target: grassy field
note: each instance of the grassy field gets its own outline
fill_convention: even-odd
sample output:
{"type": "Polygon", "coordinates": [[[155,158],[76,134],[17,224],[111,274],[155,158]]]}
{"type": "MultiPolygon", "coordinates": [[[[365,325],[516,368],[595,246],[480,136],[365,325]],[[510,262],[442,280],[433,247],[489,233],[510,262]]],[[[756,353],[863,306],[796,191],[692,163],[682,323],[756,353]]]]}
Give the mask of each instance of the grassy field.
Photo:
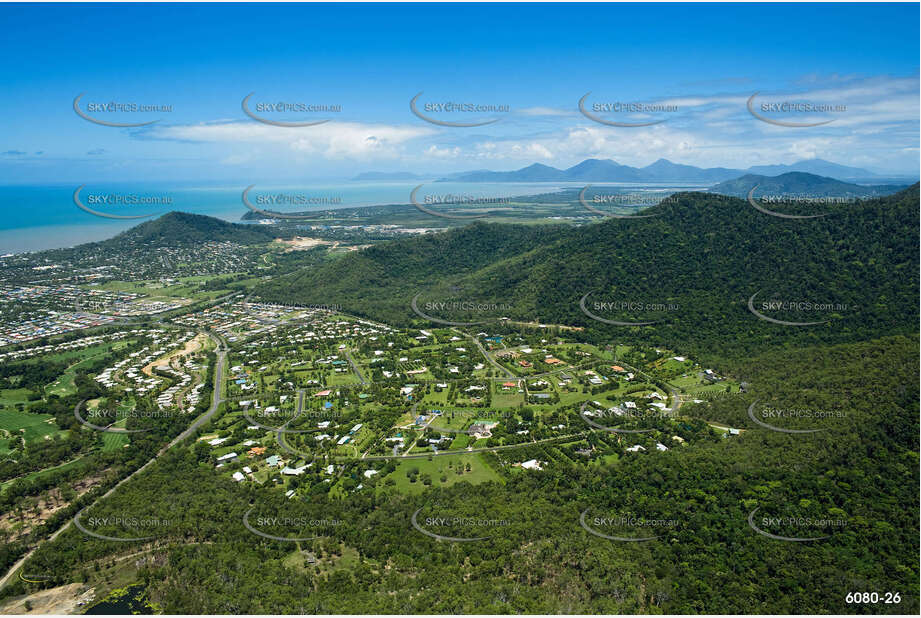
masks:
{"type": "Polygon", "coordinates": [[[24,435],[27,444],[36,440],[40,440],[62,432],[54,422],[52,415],[21,412],[13,410],[0,410],[0,429],[13,434],[24,435]]]}
{"type": "MultiPolygon", "coordinates": [[[[103,446],[102,448],[103,452],[114,451],[122,448],[129,443],[129,436],[126,434],[110,432],[103,432],[102,437],[103,446]]],[[[113,427],[117,427],[124,428],[127,421],[126,419],[120,419],[113,424],[113,427]]]]}
{"type": "Polygon", "coordinates": [[[32,393],[31,389],[23,388],[19,388],[15,389],[6,389],[0,390],[0,409],[7,407],[13,408],[20,403],[28,403],[29,397],[32,393]]]}
{"type": "MultiPolygon", "coordinates": [[[[473,484],[477,484],[491,481],[502,482],[501,477],[485,463],[479,454],[440,456],[429,459],[416,459],[401,461],[394,472],[389,475],[384,479],[393,479],[399,492],[420,493],[426,488],[422,481],[423,475],[428,474],[431,478],[433,486],[448,487],[463,480],[473,484]],[[417,468],[419,472],[416,482],[410,482],[406,472],[417,468]],[[471,468],[469,472],[464,469],[469,462],[471,468]],[[459,467],[463,470],[463,474],[456,474],[459,467]],[[445,480],[440,480],[443,475],[445,480]]],[[[379,483],[378,487],[383,487],[383,483],[379,483]]]]}
{"type": "Polygon", "coordinates": [[[99,289],[148,295],[151,299],[191,298],[198,300],[213,298],[225,294],[228,290],[213,290],[205,292],[197,291],[200,285],[216,277],[208,275],[209,276],[193,276],[180,278],[176,284],[166,285],[156,280],[142,281],[109,281],[97,286],[92,286],[92,289],[99,289]]]}
{"type": "Polygon", "coordinates": [[[126,341],[119,341],[108,344],[104,344],[75,351],[74,361],[64,372],[60,377],[46,387],[46,395],[58,395],[62,397],[72,394],[76,392],[76,388],[74,384],[74,379],[77,372],[83,364],[87,364],[94,359],[110,352],[118,350],[127,346],[130,343],[126,341]]]}

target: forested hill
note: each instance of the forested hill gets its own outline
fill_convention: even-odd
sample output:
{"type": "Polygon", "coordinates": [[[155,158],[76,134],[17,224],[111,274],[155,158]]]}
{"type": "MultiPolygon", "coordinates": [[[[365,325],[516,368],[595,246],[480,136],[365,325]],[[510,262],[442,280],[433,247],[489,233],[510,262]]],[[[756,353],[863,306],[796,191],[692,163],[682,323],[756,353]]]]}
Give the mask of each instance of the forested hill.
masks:
{"type": "Polygon", "coordinates": [[[182,212],[174,211],[165,214],[154,220],[142,223],[100,244],[113,244],[122,245],[126,244],[164,246],[174,247],[189,244],[198,244],[206,242],[233,242],[246,245],[270,242],[275,236],[275,232],[262,226],[229,223],[218,218],[182,212]]]}
{"type": "MultiPolygon", "coordinates": [[[[784,219],[762,213],[740,198],[683,192],[644,212],[656,216],[640,219],[607,219],[580,227],[517,226],[479,223],[444,233],[378,245],[317,268],[307,268],[259,287],[257,293],[269,301],[341,304],[349,312],[401,324],[427,324],[412,312],[410,301],[416,294],[451,295],[458,300],[501,303],[503,317],[588,327],[587,337],[635,337],[695,353],[739,356],[769,347],[864,340],[882,335],[917,331],[919,192],[918,184],[894,195],[853,204],[827,205],[818,213],[814,205],[787,205],[787,213],[827,215],[811,219],[784,219]],[[669,311],[652,317],[663,320],[648,327],[609,326],[589,318],[579,307],[580,299],[589,292],[593,300],[612,300],[669,305],[669,311]],[[811,302],[829,306],[820,310],[774,311],[768,317],[795,322],[824,321],[817,325],[789,327],[760,319],[748,309],[749,298],[757,292],[759,309],[762,301],[811,302]]],[[[646,313],[612,317],[638,322],[646,313]]]]}
{"type": "Polygon", "coordinates": [[[745,198],[753,188],[757,187],[755,196],[797,196],[851,198],[862,198],[889,195],[905,189],[905,185],[875,185],[871,186],[859,185],[813,174],[800,172],[790,172],[775,176],[765,176],[754,174],[748,174],[739,178],[722,182],[712,187],[711,192],[745,198]]]}

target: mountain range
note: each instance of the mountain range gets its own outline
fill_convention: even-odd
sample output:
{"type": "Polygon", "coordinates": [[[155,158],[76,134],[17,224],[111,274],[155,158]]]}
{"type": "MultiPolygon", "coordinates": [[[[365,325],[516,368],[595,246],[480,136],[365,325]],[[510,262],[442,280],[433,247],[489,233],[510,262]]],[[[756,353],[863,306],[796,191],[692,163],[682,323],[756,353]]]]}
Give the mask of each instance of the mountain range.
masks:
{"type": "MultiPolygon", "coordinates": [[[[478,170],[442,175],[438,180],[446,182],[649,182],[669,182],[718,183],[748,174],[771,176],[792,172],[801,172],[849,180],[870,180],[883,177],[864,169],[842,165],[820,159],[807,159],[790,164],[753,166],[747,169],[738,169],[721,167],[705,168],[674,163],[663,158],[649,165],[639,168],[621,164],[609,159],[587,159],[571,167],[562,169],[538,163],[513,171],[502,171],[478,170]]],[[[425,180],[426,176],[404,172],[366,172],[355,177],[354,180],[425,180]]]]}

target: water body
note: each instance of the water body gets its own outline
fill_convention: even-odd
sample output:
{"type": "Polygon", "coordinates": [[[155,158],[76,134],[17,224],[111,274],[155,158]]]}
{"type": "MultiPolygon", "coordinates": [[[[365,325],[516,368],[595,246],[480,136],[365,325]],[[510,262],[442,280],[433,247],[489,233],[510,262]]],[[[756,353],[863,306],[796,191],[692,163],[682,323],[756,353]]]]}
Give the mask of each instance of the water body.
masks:
{"type": "MultiPolygon", "coordinates": [[[[246,186],[202,186],[157,184],[87,183],[80,192],[80,201],[88,208],[108,214],[129,215],[151,215],[144,218],[121,220],[102,218],[80,209],[74,202],[74,193],[79,185],[0,186],[0,255],[65,247],[107,239],[120,232],[174,210],[210,216],[237,223],[248,210],[242,201],[242,193],[246,186]]],[[[524,196],[556,192],[565,189],[582,189],[583,183],[473,183],[401,181],[397,182],[354,182],[334,184],[272,185],[255,185],[249,194],[249,201],[258,208],[280,212],[292,212],[393,204],[409,204],[412,190],[422,184],[416,198],[421,204],[427,196],[470,196],[482,198],[524,196]],[[310,204],[299,203],[289,204],[266,202],[281,195],[311,200],[310,204]]],[[[653,184],[606,183],[602,186],[626,190],[695,190],[703,187],[684,184],[653,184]]]]}
{"type": "Polygon", "coordinates": [[[87,615],[131,615],[136,614],[151,615],[155,612],[147,604],[146,593],[143,584],[136,584],[128,587],[122,594],[113,594],[84,612],[87,615]]]}

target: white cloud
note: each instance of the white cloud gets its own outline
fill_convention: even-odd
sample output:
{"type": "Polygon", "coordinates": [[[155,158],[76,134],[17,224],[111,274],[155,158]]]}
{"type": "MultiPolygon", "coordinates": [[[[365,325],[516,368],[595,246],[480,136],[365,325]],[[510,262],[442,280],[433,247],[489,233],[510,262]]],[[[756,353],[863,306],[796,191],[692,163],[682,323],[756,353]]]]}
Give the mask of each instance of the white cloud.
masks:
{"type": "Polygon", "coordinates": [[[414,139],[434,134],[435,130],[424,127],[344,122],[333,122],[307,127],[279,127],[244,121],[186,125],[153,126],[146,135],[156,139],[213,143],[261,145],[329,159],[366,158],[393,158],[399,156],[406,143],[414,139]]]}

